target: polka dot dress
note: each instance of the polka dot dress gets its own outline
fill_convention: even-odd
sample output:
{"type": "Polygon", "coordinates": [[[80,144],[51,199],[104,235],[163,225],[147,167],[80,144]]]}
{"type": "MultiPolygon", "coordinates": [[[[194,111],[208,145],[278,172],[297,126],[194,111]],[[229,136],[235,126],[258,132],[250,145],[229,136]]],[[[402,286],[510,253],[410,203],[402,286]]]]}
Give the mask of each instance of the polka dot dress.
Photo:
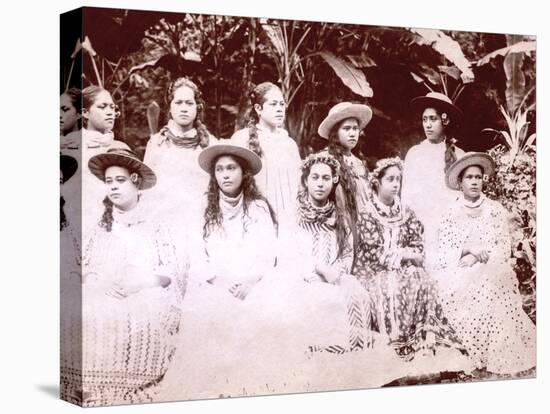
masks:
{"type": "Polygon", "coordinates": [[[512,374],[532,368],[536,365],[536,337],[535,326],[522,308],[522,300],[517,287],[517,279],[509,262],[510,244],[505,210],[495,201],[486,199],[476,208],[466,207],[460,199],[442,222],[439,234],[439,255],[441,268],[437,276],[443,305],[445,313],[468,352],[476,368],[485,368],[489,371],[500,374],[512,374]],[[458,267],[464,246],[482,246],[489,253],[489,260],[486,264],[476,263],[470,267],[458,267]]]}

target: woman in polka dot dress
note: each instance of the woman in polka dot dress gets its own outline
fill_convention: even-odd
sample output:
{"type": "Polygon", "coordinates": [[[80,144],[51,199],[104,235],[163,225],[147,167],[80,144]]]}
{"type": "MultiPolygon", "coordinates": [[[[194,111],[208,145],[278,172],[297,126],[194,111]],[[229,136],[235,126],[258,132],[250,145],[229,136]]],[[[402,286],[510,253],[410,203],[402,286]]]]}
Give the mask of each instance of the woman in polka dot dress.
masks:
{"type": "Polygon", "coordinates": [[[482,153],[467,153],[450,167],[446,174],[446,183],[451,189],[462,190],[462,195],[443,218],[439,231],[439,270],[437,277],[445,312],[467,350],[475,368],[497,374],[514,374],[533,368],[536,364],[536,337],[535,326],[522,308],[522,300],[517,287],[518,281],[509,262],[511,249],[506,210],[497,202],[486,198],[482,191],[483,177],[494,173],[494,163],[489,155],[482,153]]]}

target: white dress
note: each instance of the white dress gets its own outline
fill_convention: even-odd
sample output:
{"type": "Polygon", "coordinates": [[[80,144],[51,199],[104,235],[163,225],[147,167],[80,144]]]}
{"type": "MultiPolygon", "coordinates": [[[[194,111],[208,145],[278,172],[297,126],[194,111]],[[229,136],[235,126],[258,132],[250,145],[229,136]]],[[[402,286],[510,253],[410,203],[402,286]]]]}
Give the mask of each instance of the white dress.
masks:
{"type": "Polygon", "coordinates": [[[488,371],[499,374],[511,374],[530,369],[536,365],[536,333],[535,326],[522,308],[522,299],[518,290],[518,281],[510,263],[510,237],[506,210],[497,202],[483,197],[475,204],[468,203],[462,196],[449,209],[443,219],[439,233],[439,271],[436,273],[445,313],[463,344],[476,368],[487,368],[488,371]],[[489,260],[486,264],[477,263],[470,267],[458,267],[464,245],[480,245],[489,253],[489,260]]]}
{"type": "MultiPolygon", "coordinates": [[[[459,192],[449,189],[445,183],[445,160],[446,142],[435,144],[426,139],[409,149],[405,158],[402,185],[402,200],[404,205],[408,205],[416,214],[424,227],[425,247],[425,267],[428,272],[434,268],[437,256],[437,231],[440,219],[452,202],[459,196],[459,192]]],[[[459,159],[465,153],[456,146],[456,155],[459,159]]]]}
{"type": "Polygon", "coordinates": [[[154,171],[157,177],[157,182],[155,186],[144,194],[144,200],[150,210],[155,214],[161,214],[166,222],[174,228],[199,220],[202,212],[198,209],[208,188],[209,175],[201,169],[198,163],[198,158],[203,149],[195,138],[197,131],[193,129],[177,139],[190,141],[184,146],[176,145],[168,136],[176,135],[178,130],[175,121],[171,120],[159,132],[151,137],[147,144],[144,157],[144,163],[154,171]]]}
{"type": "Polygon", "coordinates": [[[156,401],[159,387],[176,351],[176,338],[180,327],[181,305],[187,282],[187,258],[185,253],[176,251],[168,229],[144,216],[139,204],[133,210],[123,213],[113,209],[114,220],[111,231],[97,226],[84,243],[83,261],[82,316],[82,356],[82,382],[85,406],[139,403],[156,401]],[[170,277],[171,283],[166,287],[147,288],[121,299],[105,295],[105,285],[117,282],[152,279],[156,274],[170,277]]]}
{"type": "MultiPolygon", "coordinates": [[[[257,126],[259,142],[263,152],[262,157],[262,169],[255,177],[256,183],[262,194],[267,198],[277,215],[280,236],[287,233],[289,228],[295,223],[296,199],[300,185],[301,169],[301,160],[296,142],[290,137],[285,129],[279,128],[274,132],[267,131],[257,126]]],[[[235,144],[248,148],[249,130],[245,128],[235,132],[231,139],[235,144]]]]}

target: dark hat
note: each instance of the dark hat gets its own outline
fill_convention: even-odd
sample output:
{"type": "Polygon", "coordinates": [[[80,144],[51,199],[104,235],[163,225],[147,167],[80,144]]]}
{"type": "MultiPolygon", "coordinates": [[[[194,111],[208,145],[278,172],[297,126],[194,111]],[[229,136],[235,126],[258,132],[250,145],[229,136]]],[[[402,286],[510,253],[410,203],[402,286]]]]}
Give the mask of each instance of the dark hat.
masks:
{"type": "Polygon", "coordinates": [[[65,154],[60,154],[60,169],[63,174],[63,183],[67,182],[70,178],[74,175],[78,168],[78,164],[77,160],[73,157],[65,154]]]}
{"type": "Polygon", "coordinates": [[[452,120],[462,119],[464,113],[455,105],[454,105],[450,98],[444,94],[437,92],[430,92],[424,96],[416,97],[411,100],[411,106],[415,109],[422,111],[427,108],[435,108],[440,110],[446,113],[450,114],[452,120]]]}
{"type": "Polygon", "coordinates": [[[105,170],[109,167],[114,166],[119,166],[127,168],[132,172],[136,172],[142,179],[140,189],[144,190],[153,187],[156,183],[156,176],[152,169],[142,162],[132,150],[127,145],[123,144],[116,147],[108,149],[107,152],[96,155],[91,158],[88,163],[89,170],[101,181],[104,181],[105,170]]]}

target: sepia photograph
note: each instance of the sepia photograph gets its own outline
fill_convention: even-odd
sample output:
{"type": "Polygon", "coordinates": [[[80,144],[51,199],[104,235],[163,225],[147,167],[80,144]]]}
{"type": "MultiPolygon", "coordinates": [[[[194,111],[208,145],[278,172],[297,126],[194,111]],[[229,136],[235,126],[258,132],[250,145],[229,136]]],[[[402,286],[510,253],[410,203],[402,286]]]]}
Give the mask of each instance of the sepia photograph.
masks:
{"type": "Polygon", "coordinates": [[[60,183],[60,396],[64,401],[87,407],[436,384],[537,378],[537,104],[537,38],[534,33],[517,34],[290,19],[92,7],[83,7],[60,15],[59,81],[60,183]]]}

